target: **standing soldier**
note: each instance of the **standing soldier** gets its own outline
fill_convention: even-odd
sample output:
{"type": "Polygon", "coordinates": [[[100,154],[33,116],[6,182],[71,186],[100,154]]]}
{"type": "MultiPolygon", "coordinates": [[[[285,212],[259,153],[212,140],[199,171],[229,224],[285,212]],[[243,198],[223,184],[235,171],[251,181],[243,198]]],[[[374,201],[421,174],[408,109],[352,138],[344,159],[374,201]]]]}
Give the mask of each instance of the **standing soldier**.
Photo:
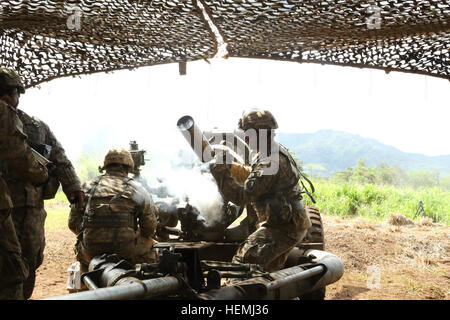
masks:
{"type": "Polygon", "coordinates": [[[98,176],[89,182],[84,184],[83,188],[87,196],[82,211],[73,206],[69,218],[68,225],[71,231],[77,235],[78,240],[75,246],[76,256],[82,267],[82,272],[86,271],[89,263],[94,256],[105,254],[116,254],[132,263],[155,262],[156,258],[155,252],[152,250],[157,224],[156,208],[150,195],[141,184],[128,177],[129,172],[135,167],[130,152],[124,149],[111,149],[105,157],[104,164],[100,171],[106,170],[106,174],[98,176]]]}
{"type": "Polygon", "coordinates": [[[240,263],[253,263],[261,265],[268,272],[282,269],[291,249],[303,239],[311,222],[302,202],[301,189],[298,183],[300,174],[295,161],[286,149],[274,140],[274,129],[278,128],[276,120],[269,111],[255,110],[243,115],[239,122],[239,128],[245,131],[251,129],[255,130],[258,147],[256,156],[252,159],[251,172],[243,184],[233,178],[229,164],[211,163],[210,168],[211,172],[217,182],[219,189],[227,200],[231,201],[237,205],[250,205],[255,210],[260,222],[262,222],[261,226],[253,233],[240,246],[232,261],[240,263]],[[267,133],[267,146],[262,146],[260,132],[265,129],[267,133]],[[269,154],[271,150],[280,150],[278,155],[269,154]],[[271,172],[272,166],[279,169],[275,172],[271,172]],[[267,149],[268,153],[264,154],[261,149],[267,149]]]}
{"type": "Polygon", "coordinates": [[[26,142],[27,137],[22,130],[22,125],[18,117],[16,108],[19,100],[19,95],[25,91],[18,75],[12,70],[0,69],[0,299],[23,299],[23,289],[22,282],[28,277],[28,265],[26,259],[22,259],[20,246],[11,216],[13,205],[8,187],[3,178],[10,171],[14,173],[17,178],[35,185],[45,183],[48,179],[48,173],[46,167],[42,164],[37,162],[30,148],[26,142]]]}
{"type": "MultiPolygon", "coordinates": [[[[42,264],[45,245],[45,235],[44,224],[47,213],[44,208],[44,200],[54,198],[60,184],[69,201],[81,205],[84,197],[79,180],[70,161],[66,156],[64,150],[47,125],[37,118],[31,117],[21,110],[17,109],[18,101],[14,107],[23,125],[23,131],[28,137],[28,144],[53,163],[53,168],[49,173],[49,181],[44,185],[38,186],[23,180],[10,170],[4,177],[10,190],[13,206],[12,217],[23,255],[29,263],[29,276],[24,283],[24,298],[27,299],[31,297],[34,287],[37,268],[42,264]]],[[[18,75],[11,76],[11,70],[0,68],[0,79],[3,86],[11,87],[11,80],[20,83],[18,75]]]]}

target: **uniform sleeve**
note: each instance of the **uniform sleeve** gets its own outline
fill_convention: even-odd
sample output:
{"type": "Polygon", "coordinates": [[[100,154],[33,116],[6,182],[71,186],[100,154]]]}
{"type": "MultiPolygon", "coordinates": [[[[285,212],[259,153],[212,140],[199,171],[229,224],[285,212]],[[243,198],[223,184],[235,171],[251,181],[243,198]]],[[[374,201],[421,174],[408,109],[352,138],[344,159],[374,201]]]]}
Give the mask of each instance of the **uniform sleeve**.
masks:
{"type": "Polygon", "coordinates": [[[156,232],[157,224],[157,208],[154,203],[150,195],[146,190],[141,189],[138,191],[141,199],[138,208],[139,227],[143,236],[149,238],[154,238],[156,232]]]}
{"type": "Polygon", "coordinates": [[[80,231],[81,227],[82,219],[82,211],[80,211],[76,209],[76,205],[72,204],[71,206],[71,210],[69,215],[68,224],[69,229],[75,234],[78,235],[80,231]]]}
{"type": "MultiPolygon", "coordinates": [[[[75,234],[78,235],[81,229],[81,226],[83,218],[83,213],[86,207],[88,199],[88,197],[85,197],[84,203],[82,209],[83,210],[77,210],[77,206],[74,204],[71,205],[71,209],[68,220],[68,226],[71,231],[75,234]]],[[[92,183],[85,184],[82,186],[83,191],[87,194],[90,192],[90,188],[87,187],[92,183]]]]}
{"type": "Polygon", "coordinates": [[[18,176],[33,183],[44,183],[48,178],[48,174],[47,170],[43,165],[39,164],[33,155],[31,150],[27,143],[26,144],[27,136],[19,128],[19,119],[16,113],[10,107],[5,104],[0,102],[0,159],[8,160],[8,167],[18,176]]]}
{"type": "Polygon", "coordinates": [[[69,197],[70,193],[76,190],[81,190],[80,182],[73,166],[71,162],[67,157],[63,148],[50,129],[46,124],[41,121],[41,122],[45,129],[46,133],[46,144],[50,145],[52,149],[49,160],[55,165],[55,174],[60,182],[62,186],[64,193],[69,197]]]}
{"type": "Polygon", "coordinates": [[[226,199],[237,205],[244,205],[256,200],[260,196],[267,192],[275,179],[275,175],[264,175],[264,170],[270,166],[270,163],[265,163],[261,162],[253,166],[251,171],[248,177],[243,184],[239,183],[232,177],[229,166],[224,164],[212,165],[211,168],[211,172],[216,180],[220,191],[224,197],[226,199]]]}

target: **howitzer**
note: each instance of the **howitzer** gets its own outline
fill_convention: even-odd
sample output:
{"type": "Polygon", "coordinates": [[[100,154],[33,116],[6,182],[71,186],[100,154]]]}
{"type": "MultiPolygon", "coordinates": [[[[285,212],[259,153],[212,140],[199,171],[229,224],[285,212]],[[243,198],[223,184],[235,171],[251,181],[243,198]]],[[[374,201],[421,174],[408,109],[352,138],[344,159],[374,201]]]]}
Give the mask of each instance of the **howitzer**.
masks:
{"type": "Polygon", "coordinates": [[[286,300],[304,296],[320,289],[337,281],[342,277],[344,268],[340,258],[328,252],[317,250],[301,250],[295,247],[291,252],[284,269],[269,273],[262,270],[258,265],[235,263],[207,260],[213,256],[219,244],[211,243],[182,243],[178,244],[170,243],[160,243],[159,248],[163,249],[159,263],[153,264],[142,264],[133,266],[114,255],[96,257],[91,261],[88,272],[82,275],[82,280],[90,290],[82,292],[49,298],[44,300],[121,300],[144,299],[231,300],[251,300],[255,299],[276,300],[286,300]],[[224,278],[234,279],[230,284],[221,284],[224,278]],[[295,265],[291,266],[293,260],[295,265]]]}
{"type": "Polygon", "coordinates": [[[249,153],[250,155],[250,149],[243,139],[234,133],[209,132],[209,140],[205,135],[203,131],[199,128],[191,116],[186,115],[180,118],[177,123],[178,128],[198,157],[203,162],[209,162],[215,157],[219,150],[224,151],[223,155],[224,159],[228,154],[233,158],[229,159],[225,160],[230,162],[234,158],[238,163],[243,164],[248,163],[249,153]],[[214,140],[215,144],[213,146],[210,142],[214,140]],[[227,143],[225,145],[221,144],[223,142],[227,143]]]}
{"type": "MultiPolygon", "coordinates": [[[[225,230],[212,230],[197,226],[195,222],[197,211],[188,205],[179,207],[184,211],[175,213],[185,215],[177,218],[182,222],[181,227],[164,227],[174,236],[160,242],[154,246],[159,252],[159,262],[154,264],[142,264],[132,265],[116,256],[105,255],[93,258],[89,266],[89,272],[80,276],[89,291],[57,297],[51,299],[91,299],[202,299],[206,300],[251,299],[292,299],[296,297],[303,299],[324,299],[326,286],[340,279],[343,272],[343,265],[339,258],[332,254],[324,251],[323,228],[319,211],[313,207],[305,206],[313,225],[308,231],[306,237],[289,253],[283,269],[272,273],[264,272],[259,265],[235,263],[231,262],[240,244],[248,236],[250,224],[248,215],[243,219],[244,214],[225,230]],[[223,279],[233,281],[227,285],[223,285],[223,279]]],[[[71,274],[71,278],[78,278],[80,273],[71,274]]],[[[175,225],[172,220],[168,225],[175,225]]]]}
{"type": "Polygon", "coordinates": [[[144,154],[145,156],[146,150],[140,150],[136,141],[130,141],[130,148],[129,152],[130,152],[133,159],[134,164],[134,168],[132,168],[131,173],[135,175],[135,176],[139,176],[140,174],[140,167],[145,165],[145,161],[147,161],[150,159],[145,159],[144,154]]]}

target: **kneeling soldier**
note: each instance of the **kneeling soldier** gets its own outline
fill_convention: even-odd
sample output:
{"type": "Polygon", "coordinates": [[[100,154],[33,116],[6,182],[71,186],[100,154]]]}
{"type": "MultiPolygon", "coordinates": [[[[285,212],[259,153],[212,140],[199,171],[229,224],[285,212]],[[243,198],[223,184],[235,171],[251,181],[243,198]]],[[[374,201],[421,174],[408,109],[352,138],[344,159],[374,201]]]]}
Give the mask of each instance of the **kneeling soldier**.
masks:
{"type": "Polygon", "coordinates": [[[75,253],[82,266],[82,271],[86,271],[87,266],[93,257],[104,254],[116,254],[132,263],[151,263],[156,261],[156,255],[153,249],[154,238],[157,225],[157,210],[150,195],[141,184],[127,176],[134,165],[131,155],[126,149],[111,149],[105,158],[103,167],[99,168],[100,172],[106,170],[106,174],[97,177],[83,185],[86,197],[82,211],[78,210],[76,206],[72,205],[69,221],[69,228],[79,237],[75,247],[75,253]]]}

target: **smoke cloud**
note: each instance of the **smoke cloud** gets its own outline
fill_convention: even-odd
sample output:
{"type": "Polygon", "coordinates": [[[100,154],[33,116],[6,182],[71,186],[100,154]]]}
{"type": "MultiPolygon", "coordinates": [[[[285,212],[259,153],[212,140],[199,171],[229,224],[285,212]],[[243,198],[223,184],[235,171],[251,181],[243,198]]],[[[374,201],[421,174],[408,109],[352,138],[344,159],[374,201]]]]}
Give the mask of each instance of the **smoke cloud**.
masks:
{"type": "Polygon", "coordinates": [[[187,203],[199,210],[200,215],[198,219],[203,219],[206,226],[213,226],[223,221],[223,210],[224,202],[214,179],[210,173],[208,164],[200,162],[192,150],[188,149],[180,149],[169,161],[150,163],[142,170],[141,175],[152,191],[152,196],[154,201],[162,200],[170,205],[176,205],[183,208],[187,203]]]}

